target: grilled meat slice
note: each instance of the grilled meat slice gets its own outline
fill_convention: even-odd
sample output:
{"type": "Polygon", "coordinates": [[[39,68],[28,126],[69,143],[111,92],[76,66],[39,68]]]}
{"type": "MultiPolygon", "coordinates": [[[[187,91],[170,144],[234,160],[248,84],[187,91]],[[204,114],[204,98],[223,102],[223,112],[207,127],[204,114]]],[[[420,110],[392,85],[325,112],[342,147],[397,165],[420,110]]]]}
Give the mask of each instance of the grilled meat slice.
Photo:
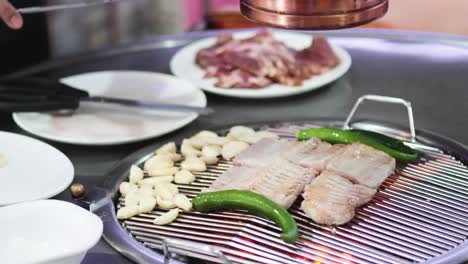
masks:
{"type": "Polygon", "coordinates": [[[257,180],[250,190],[263,195],[285,208],[289,208],[301,193],[305,186],[310,183],[315,176],[315,172],[281,159],[276,162],[274,162],[269,166],[265,167],[260,173],[256,175],[257,180]]]}
{"type": "Polygon", "coordinates": [[[304,199],[301,205],[301,209],[313,220],[317,223],[329,225],[340,225],[348,222],[355,216],[355,208],[360,206],[370,201],[377,191],[359,184],[355,184],[343,177],[331,171],[326,170],[316,178],[309,185],[305,187],[303,195],[304,199]]]}
{"type": "Polygon", "coordinates": [[[250,190],[256,182],[256,175],[260,172],[260,168],[239,167],[235,166],[226,171],[215,180],[210,187],[203,190],[207,192],[212,191],[226,190],[230,189],[245,190],[250,190]]]}
{"type": "Polygon", "coordinates": [[[326,142],[323,142],[316,138],[314,138],[297,144],[288,151],[283,156],[287,159],[294,163],[299,165],[313,170],[319,173],[325,170],[326,166],[330,160],[340,152],[342,151],[345,146],[340,144],[332,145],[326,142]]]}
{"type": "Polygon", "coordinates": [[[376,190],[386,178],[394,172],[396,164],[395,159],[383,152],[363,144],[359,143],[356,143],[349,145],[329,162],[326,169],[333,171],[354,183],[360,184],[376,190]]]}
{"type": "Polygon", "coordinates": [[[274,160],[282,154],[286,152],[293,147],[298,144],[298,142],[281,139],[265,138],[252,145],[247,149],[236,155],[234,159],[234,163],[238,166],[255,167],[266,167],[274,160]]]}

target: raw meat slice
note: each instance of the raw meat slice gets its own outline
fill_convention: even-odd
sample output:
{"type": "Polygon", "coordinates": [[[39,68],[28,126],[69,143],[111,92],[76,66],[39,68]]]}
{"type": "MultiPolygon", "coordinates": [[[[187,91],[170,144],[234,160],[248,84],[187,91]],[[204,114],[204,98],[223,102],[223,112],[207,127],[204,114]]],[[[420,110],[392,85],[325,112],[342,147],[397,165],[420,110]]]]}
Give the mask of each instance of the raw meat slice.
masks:
{"type": "Polygon", "coordinates": [[[290,149],[297,144],[299,144],[298,142],[281,139],[265,138],[252,145],[247,149],[243,151],[236,155],[233,161],[237,166],[258,167],[264,167],[269,165],[274,160],[283,153],[290,149]]]}
{"type": "Polygon", "coordinates": [[[241,167],[236,167],[236,166],[229,169],[219,176],[212,184],[209,188],[202,190],[207,192],[210,191],[214,191],[234,189],[243,190],[248,190],[252,187],[256,180],[256,176],[259,172],[261,170],[257,168],[241,167]]]}
{"type": "Polygon", "coordinates": [[[285,208],[289,208],[301,193],[305,186],[310,183],[316,174],[313,171],[300,166],[296,165],[284,160],[278,160],[265,168],[260,173],[256,175],[257,180],[250,189],[250,190],[263,195],[285,208]]]}
{"type": "Polygon", "coordinates": [[[327,163],[345,147],[340,144],[332,145],[326,142],[323,142],[317,138],[313,138],[311,139],[296,145],[282,156],[287,159],[294,163],[313,170],[319,173],[325,169],[327,163]]]}
{"type": "Polygon", "coordinates": [[[333,172],[327,170],[312,181],[309,185],[305,187],[303,195],[304,199],[301,205],[301,209],[313,220],[317,223],[329,225],[340,225],[348,222],[355,216],[355,208],[360,206],[370,201],[377,191],[359,184],[354,184],[350,181],[333,172]]]}
{"type": "Polygon", "coordinates": [[[226,71],[219,68],[214,70],[218,71],[214,75],[218,78],[218,82],[215,83],[215,86],[225,88],[241,87],[246,88],[261,88],[268,85],[272,83],[270,79],[252,74],[246,71],[240,69],[230,70],[226,71]]]}
{"type": "Polygon", "coordinates": [[[304,62],[313,62],[321,66],[328,68],[336,66],[339,62],[339,60],[328,42],[325,38],[321,37],[315,37],[309,47],[296,53],[296,58],[304,62]]]}
{"type": "Polygon", "coordinates": [[[371,188],[377,189],[386,178],[394,172],[396,164],[395,159],[383,152],[368,146],[361,143],[353,143],[345,148],[328,163],[327,169],[335,172],[351,181],[351,182],[361,184],[371,188]]]}
{"type": "Polygon", "coordinates": [[[218,36],[216,43],[212,46],[202,49],[197,53],[195,61],[200,67],[205,68],[209,66],[218,65],[224,63],[220,60],[220,56],[229,46],[229,44],[232,44],[233,39],[232,35],[224,35],[219,37],[218,36]]]}
{"type": "Polygon", "coordinates": [[[219,62],[221,63],[207,66],[205,69],[205,74],[204,78],[206,78],[219,77],[223,75],[227,75],[231,73],[231,72],[235,70],[235,67],[231,65],[224,63],[220,58],[219,62]]]}
{"type": "Polygon", "coordinates": [[[316,170],[317,172],[321,172],[326,169],[327,165],[330,161],[332,159],[342,151],[346,146],[339,144],[328,146],[322,142],[315,150],[315,151],[306,156],[301,159],[297,160],[297,164],[316,170]]]}

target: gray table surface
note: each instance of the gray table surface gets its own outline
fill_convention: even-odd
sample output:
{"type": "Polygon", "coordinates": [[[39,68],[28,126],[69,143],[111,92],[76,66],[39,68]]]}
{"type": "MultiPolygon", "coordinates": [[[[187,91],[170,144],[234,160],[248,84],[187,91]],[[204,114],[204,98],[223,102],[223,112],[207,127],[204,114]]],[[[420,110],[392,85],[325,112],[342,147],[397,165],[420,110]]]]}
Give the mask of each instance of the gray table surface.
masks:
{"type": "MultiPolygon", "coordinates": [[[[353,65],[347,74],[335,82],[315,91],[300,95],[285,98],[261,100],[236,99],[207,94],[208,105],[217,111],[212,116],[200,118],[184,128],[166,137],[127,145],[107,147],[86,147],[63,144],[46,141],[64,152],[72,161],[76,169],[75,181],[83,183],[88,188],[103,181],[107,172],[124,157],[145,146],[185,133],[229,124],[260,121],[282,121],[323,117],[344,118],[358,97],[364,94],[375,94],[399,97],[409,100],[413,103],[415,120],[417,129],[428,130],[456,140],[464,144],[468,144],[468,37],[437,34],[398,31],[353,29],[340,31],[316,32],[330,37],[332,41],[348,50],[353,60],[353,65]]],[[[14,74],[14,76],[34,75],[52,78],[57,78],[85,72],[107,70],[139,70],[170,73],[169,62],[174,53],[183,46],[197,39],[220,34],[219,30],[209,32],[200,32],[150,39],[114,48],[48,62],[14,74]]],[[[360,118],[389,121],[396,124],[407,124],[405,110],[399,107],[368,103],[357,113],[360,118]]],[[[107,245],[103,240],[88,253],[83,263],[131,263],[107,245]]],[[[0,129],[29,135],[16,126],[8,114],[0,114],[0,129]]],[[[72,200],[68,192],[62,192],[57,199],[72,200]]],[[[133,89],[138,87],[129,87],[129,92],[133,89]]]]}

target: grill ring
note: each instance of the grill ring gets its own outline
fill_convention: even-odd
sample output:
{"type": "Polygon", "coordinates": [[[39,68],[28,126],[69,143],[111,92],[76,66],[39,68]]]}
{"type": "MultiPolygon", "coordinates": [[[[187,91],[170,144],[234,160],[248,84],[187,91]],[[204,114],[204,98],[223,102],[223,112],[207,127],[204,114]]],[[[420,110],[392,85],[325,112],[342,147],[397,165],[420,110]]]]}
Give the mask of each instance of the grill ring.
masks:
{"type": "MultiPolygon", "coordinates": [[[[140,164],[149,157],[158,145],[149,146],[131,155],[120,163],[109,175],[103,186],[94,189],[88,197],[91,201],[91,210],[102,218],[105,226],[104,237],[116,250],[139,263],[163,263],[164,257],[159,253],[150,249],[154,244],[146,243],[146,246],[134,239],[127,230],[128,224],[118,222],[115,216],[115,206],[118,200],[118,184],[127,178],[128,170],[131,164],[140,164]]],[[[450,174],[466,171],[468,152],[466,146],[444,137],[430,132],[418,130],[418,136],[417,141],[425,145],[442,149],[447,153],[451,154],[453,158],[443,159],[439,162],[450,164],[450,174]]],[[[453,246],[452,250],[444,250],[440,256],[428,259],[427,263],[449,263],[449,260],[460,262],[467,259],[468,243],[453,238],[453,242],[447,241],[444,247],[448,249],[453,246]]],[[[255,128],[276,127],[288,125],[297,125],[310,124],[322,126],[330,126],[341,127],[342,121],[330,119],[317,119],[294,122],[274,122],[249,125],[255,128]]],[[[406,129],[390,124],[361,121],[354,123],[354,126],[363,129],[371,129],[379,132],[407,136],[406,129]]],[[[343,249],[343,245],[338,242],[343,239],[339,229],[337,237],[314,235],[314,239],[328,245],[326,250],[317,247],[317,253],[333,249],[329,243],[343,249]]],[[[379,210],[385,210],[385,206],[375,209],[365,206],[360,213],[375,217],[379,210]]],[[[423,185],[419,191],[433,194],[433,186],[423,185]]],[[[387,191],[379,195],[378,203],[386,203],[380,198],[388,196],[393,194],[387,191]]],[[[231,125],[215,130],[221,133],[226,131],[231,125]]],[[[402,184],[410,182],[415,175],[410,175],[402,184]]],[[[177,142],[191,135],[183,135],[183,137],[173,139],[177,142]]],[[[437,163],[429,163],[428,168],[437,167],[437,163]]],[[[459,191],[455,193],[461,197],[467,193],[459,191]]],[[[254,223],[267,223],[261,220],[253,219],[254,223]]],[[[314,224],[311,228],[320,228],[314,224]]],[[[348,237],[354,233],[345,233],[348,237]]],[[[455,201],[448,201],[452,206],[455,201]]],[[[411,170],[406,173],[415,174],[411,170]]],[[[462,237],[463,234],[453,234],[462,237]]],[[[424,253],[421,253],[422,259],[424,259],[424,253]]],[[[397,228],[397,226],[385,228],[397,228]]],[[[434,155],[438,157],[443,154],[434,155]]],[[[422,172],[418,173],[424,176],[422,172]]]]}

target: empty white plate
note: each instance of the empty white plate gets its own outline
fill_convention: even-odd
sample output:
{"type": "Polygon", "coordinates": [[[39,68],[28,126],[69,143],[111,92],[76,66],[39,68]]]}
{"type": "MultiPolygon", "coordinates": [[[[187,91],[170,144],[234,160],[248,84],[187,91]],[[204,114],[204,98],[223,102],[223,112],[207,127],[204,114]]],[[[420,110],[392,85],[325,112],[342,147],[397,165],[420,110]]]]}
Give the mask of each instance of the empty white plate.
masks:
{"type": "Polygon", "coordinates": [[[68,202],[53,200],[42,200],[38,201],[17,204],[0,208],[0,256],[2,263],[27,264],[79,264],[85,256],[87,251],[93,247],[99,240],[103,231],[103,225],[100,218],[80,207],[68,202]]]}
{"type": "Polygon", "coordinates": [[[68,158],[61,152],[48,144],[32,138],[16,134],[5,132],[0,132],[0,153],[2,157],[2,163],[0,167],[0,206],[12,204],[21,202],[48,198],[58,194],[67,188],[72,182],[74,175],[74,167],[68,158]]]}
{"type": "MultiPolygon", "coordinates": [[[[345,74],[349,69],[351,65],[351,57],[347,51],[335,45],[331,45],[334,51],[340,60],[340,64],[331,70],[303,82],[303,86],[294,87],[277,84],[273,84],[261,89],[256,89],[234,88],[229,89],[217,87],[214,85],[216,81],[214,78],[204,79],[205,71],[195,64],[195,59],[198,51],[214,44],[217,38],[207,38],[195,42],[182,49],[177,53],[173,57],[170,64],[172,72],[179,77],[187,80],[196,85],[205,91],[225,96],[243,98],[269,98],[289,96],[303,93],[320,88],[334,81],[345,74]]],[[[310,35],[280,31],[273,31],[274,38],[283,42],[289,47],[296,49],[303,49],[309,46],[314,37],[310,35]]],[[[252,36],[256,32],[241,32],[233,34],[234,38],[241,39],[252,36]]]]}
{"type": "MultiPolygon", "coordinates": [[[[13,118],[20,127],[31,133],[41,137],[60,142],[84,145],[110,145],[135,142],[163,135],[185,126],[197,118],[197,113],[181,113],[143,109],[114,105],[90,103],[82,103],[79,109],[72,116],[60,116],[43,113],[14,113],[13,118]]],[[[127,71],[107,71],[82,74],[65,78],[60,81],[73,87],[87,91],[93,96],[104,96],[117,98],[179,104],[202,107],[206,107],[206,98],[203,92],[187,81],[165,74],[149,72],[127,71]]]]}

